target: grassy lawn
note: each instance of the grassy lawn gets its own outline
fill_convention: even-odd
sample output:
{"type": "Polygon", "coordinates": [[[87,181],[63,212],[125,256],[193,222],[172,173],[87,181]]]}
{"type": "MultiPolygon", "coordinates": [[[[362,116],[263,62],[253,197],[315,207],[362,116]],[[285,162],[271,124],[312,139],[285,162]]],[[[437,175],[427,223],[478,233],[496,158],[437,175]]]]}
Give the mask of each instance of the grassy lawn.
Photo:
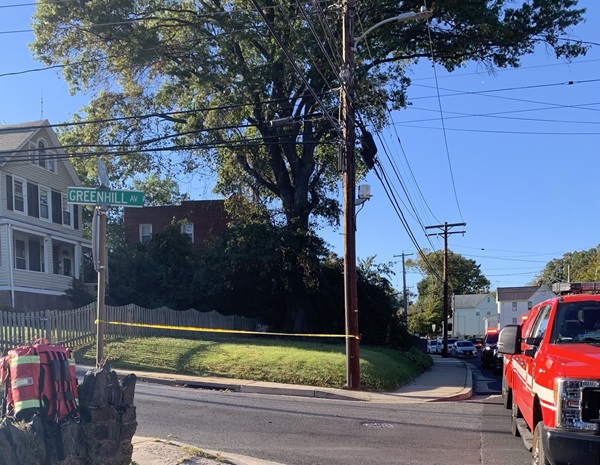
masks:
{"type": "MultiPolygon", "coordinates": [[[[114,339],[105,341],[104,353],[110,367],[114,368],[205,376],[213,376],[338,388],[342,388],[346,381],[346,366],[345,347],[342,343],[310,342],[254,338],[210,336],[201,340],[164,338],[114,339]]],[[[367,391],[392,391],[405,384],[428,368],[432,362],[430,357],[415,349],[404,351],[372,346],[360,346],[361,385],[367,391]]],[[[95,344],[76,349],[75,356],[77,364],[95,364],[96,349],[95,344]]]]}

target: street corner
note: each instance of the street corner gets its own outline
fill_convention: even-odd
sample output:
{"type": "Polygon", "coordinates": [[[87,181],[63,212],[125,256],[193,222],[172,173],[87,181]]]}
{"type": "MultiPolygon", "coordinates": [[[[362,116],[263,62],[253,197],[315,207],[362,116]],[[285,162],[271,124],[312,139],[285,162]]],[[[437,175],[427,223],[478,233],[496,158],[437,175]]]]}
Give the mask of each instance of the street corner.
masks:
{"type": "Polygon", "coordinates": [[[132,465],[221,465],[225,462],[219,454],[210,454],[198,448],[179,443],[175,441],[146,437],[139,437],[135,436],[132,441],[133,446],[132,465]]]}

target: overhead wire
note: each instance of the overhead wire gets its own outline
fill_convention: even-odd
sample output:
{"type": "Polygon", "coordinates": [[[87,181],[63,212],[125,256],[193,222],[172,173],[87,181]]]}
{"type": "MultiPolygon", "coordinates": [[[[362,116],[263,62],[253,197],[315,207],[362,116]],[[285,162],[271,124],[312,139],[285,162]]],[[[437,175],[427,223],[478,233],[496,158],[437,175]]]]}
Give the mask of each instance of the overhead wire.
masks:
{"type": "MultiPolygon", "coordinates": [[[[430,48],[432,68],[434,73],[436,87],[437,99],[440,114],[440,118],[445,147],[446,154],[452,187],[456,204],[460,218],[464,222],[456,187],[450,153],[449,145],[445,125],[444,115],[442,105],[439,89],[439,84],[437,78],[437,74],[431,29],[429,18],[426,18],[427,30],[430,48]]],[[[426,11],[427,9],[427,2],[424,0],[424,5],[426,11]]]]}

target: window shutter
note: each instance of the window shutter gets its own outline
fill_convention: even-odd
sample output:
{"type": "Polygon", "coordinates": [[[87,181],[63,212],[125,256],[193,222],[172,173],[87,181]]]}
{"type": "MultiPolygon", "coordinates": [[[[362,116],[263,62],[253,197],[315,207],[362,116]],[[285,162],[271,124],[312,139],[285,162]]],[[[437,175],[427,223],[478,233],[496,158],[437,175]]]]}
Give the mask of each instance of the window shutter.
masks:
{"type": "Polygon", "coordinates": [[[77,204],[73,204],[73,221],[74,229],[79,229],[79,209],[77,204]]]}
{"type": "Polygon", "coordinates": [[[62,224],[62,202],[61,193],[54,191],[52,191],[52,221],[58,224],[62,224]]]}
{"type": "Polygon", "coordinates": [[[28,215],[34,217],[39,218],[39,205],[38,190],[38,186],[39,185],[27,182],[27,195],[28,211],[28,215]]]}
{"type": "Polygon", "coordinates": [[[13,182],[12,176],[8,175],[6,175],[6,181],[7,203],[7,209],[9,210],[13,210],[13,185],[12,180],[13,182]]]}

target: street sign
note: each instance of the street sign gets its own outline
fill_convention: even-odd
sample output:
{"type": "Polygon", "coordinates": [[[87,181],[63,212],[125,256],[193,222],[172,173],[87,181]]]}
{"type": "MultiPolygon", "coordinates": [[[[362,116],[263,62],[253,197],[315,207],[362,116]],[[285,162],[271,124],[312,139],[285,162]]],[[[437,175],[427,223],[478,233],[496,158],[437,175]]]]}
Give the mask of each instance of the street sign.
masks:
{"type": "Polygon", "coordinates": [[[76,187],[67,187],[67,203],[81,204],[102,205],[114,206],[143,207],[143,193],[140,191],[103,189],[76,187]]]}

